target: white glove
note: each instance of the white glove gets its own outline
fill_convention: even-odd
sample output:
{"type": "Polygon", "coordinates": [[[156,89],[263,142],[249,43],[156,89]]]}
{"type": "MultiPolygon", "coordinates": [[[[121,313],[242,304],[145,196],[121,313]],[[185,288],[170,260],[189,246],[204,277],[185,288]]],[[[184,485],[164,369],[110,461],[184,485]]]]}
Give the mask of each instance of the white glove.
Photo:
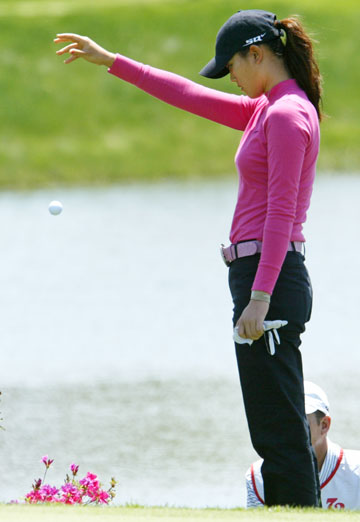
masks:
{"type": "MultiPolygon", "coordinates": [[[[278,329],[288,324],[288,321],[284,320],[274,320],[272,321],[264,321],[263,325],[264,331],[264,335],[268,334],[268,348],[270,355],[275,355],[275,341],[279,346],[280,342],[280,338],[277,329],[278,329]]],[[[247,343],[251,346],[254,340],[240,337],[238,331],[238,327],[235,327],[233,333],[233,340],[239,344],[243,344],[247,343]]]]}

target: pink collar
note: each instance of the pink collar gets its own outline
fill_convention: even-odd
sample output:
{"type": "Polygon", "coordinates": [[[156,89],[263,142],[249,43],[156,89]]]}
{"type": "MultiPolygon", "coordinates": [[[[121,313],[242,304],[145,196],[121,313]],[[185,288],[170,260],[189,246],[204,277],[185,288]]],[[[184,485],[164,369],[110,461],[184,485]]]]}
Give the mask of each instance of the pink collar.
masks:
{"type": "Polygon", "coordinates": [[[286,94],[292,94],[294,93],[299,94],[300,89],[295,79],[289,79],[281,82],[277,84],[269,91],[264,95],[268,98],[269,102],[272,102],[286,94]]]}

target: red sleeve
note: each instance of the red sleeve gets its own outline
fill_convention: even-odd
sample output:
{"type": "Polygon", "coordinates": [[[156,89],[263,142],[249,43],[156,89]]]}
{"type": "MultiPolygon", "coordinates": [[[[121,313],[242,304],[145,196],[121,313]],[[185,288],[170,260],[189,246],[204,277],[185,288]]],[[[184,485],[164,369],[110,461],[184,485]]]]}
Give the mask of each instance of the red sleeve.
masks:
{"type": "Polygon", "coordinates": [[[175,74],[145,65],[120,55],[116,55],[116,60],[108,72],[136,86],[151,95],[167,103],[189,112],[229,127],[239,130],[244,130],[257,105],[256,101],[246,96],[239,96],[208,88],[175,74]]]}
{"type": "Polygon", "coordinates": [[[284,102],[273,106],[269,111],[265,123],[265,131],[267,142],[268,172],[268,185],[267,214],[264,227],[263,238],[263,247],[257,272],[252,289],[272,293],[287,252],[296,213],[298,194],[304,159],[311,135],[306,112],[295,103],[284,102]]]}

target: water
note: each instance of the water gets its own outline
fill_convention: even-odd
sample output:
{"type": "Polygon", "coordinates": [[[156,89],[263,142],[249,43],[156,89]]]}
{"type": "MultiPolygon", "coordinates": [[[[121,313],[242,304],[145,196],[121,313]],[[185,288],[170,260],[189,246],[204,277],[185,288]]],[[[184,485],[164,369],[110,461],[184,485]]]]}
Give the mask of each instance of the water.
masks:
{"type": "MultiPolygon", "coordinates": [[[[1,347],[0,385],[3,395],[0,409],[6,431],[0,433],[0,502],[22,497],[29,489],[34,478],[42,475],[41,455],[48,454],[55,460],[48,479],[59,486],[71,462],[80,463],[80,472],[94,471],[105,484],[113,474],[119,482],[117,501],[192,506],[240,506],[245,504],[244,473],[256,456],[250,445],[240,393],[231,337],[231,301],[227,286],[227,272],[218,255],[218,244],[227,240],[236,194],[234,181],[178,183],[93,189],[1,193],[0,202],[2,259],[0,313],[0,335],[1,347]],[[64,203],[64,213],[56,218],[47,213],[47,205],[54,198],[64,203]]],[[[346,447],[358,448],[360,422],[356,416],[360,354],[357,345],[359,231],[360,209],[358,202],[360,178],[347,176],[318,178],[305,231],[308,242],[307,263],[313,281],[315,296],[312,319],[303,338],[304,376],[322,385],[329,394],[333,418],[330,438],[346,447]]]]}

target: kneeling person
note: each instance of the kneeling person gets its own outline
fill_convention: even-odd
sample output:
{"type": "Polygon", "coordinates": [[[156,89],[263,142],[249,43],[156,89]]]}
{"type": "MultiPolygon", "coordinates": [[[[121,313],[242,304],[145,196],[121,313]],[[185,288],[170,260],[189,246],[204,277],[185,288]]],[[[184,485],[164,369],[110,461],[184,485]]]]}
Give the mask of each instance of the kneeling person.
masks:
{"type": "MultiPolygon", "coordinates": [[[[322,504],[322,508],[349,509],[360,509],[360,451],[352,450],[344,450],[338,445],[329,440],[327,436],[331,423],[331,418],[329,414],[329,404],[326,394],[320,387],[308,381],[304,381],[305,393],[305,408],[311,432],[311,442],[315,452],[318,464],[322,504]]],[[[263,481],[261,471],[262,459],[251,465],[246,473],[247,495],[247,508],[264,506],[264,498],[263,481]]]]}

